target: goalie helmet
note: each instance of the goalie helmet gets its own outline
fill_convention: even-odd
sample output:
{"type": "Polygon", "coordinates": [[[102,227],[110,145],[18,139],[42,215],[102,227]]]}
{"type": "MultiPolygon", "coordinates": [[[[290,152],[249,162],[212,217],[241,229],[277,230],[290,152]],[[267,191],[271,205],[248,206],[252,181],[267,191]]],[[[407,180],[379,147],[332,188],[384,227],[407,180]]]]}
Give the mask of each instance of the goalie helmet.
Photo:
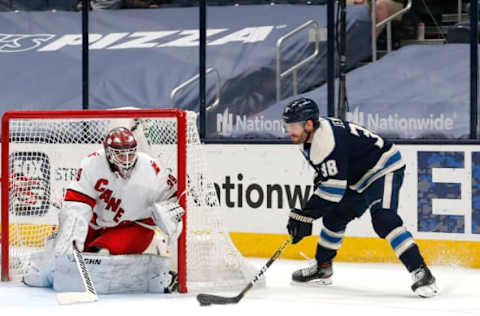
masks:
{"type": "Polygon", "coordinates": [[[294,100],[287,104],[283,112],[282,116],[283,120],[286,124],[290,123],[299,122],[305,122],[310,119],[312,119],[314,123],[318,122],[319,118],[319,110],[317,104],[311,99],[302,97],[298,99],[294,100]]]}
{"type": "Polygon", "coordinates": [[[106,155],[106,158],[113,171],[117,171],[124,179],[129,178],[137,159],[137,142],[132,132],[128,129],[124,127],[118,127],[109,131],[104,141],[104,147],[106,155]]]}

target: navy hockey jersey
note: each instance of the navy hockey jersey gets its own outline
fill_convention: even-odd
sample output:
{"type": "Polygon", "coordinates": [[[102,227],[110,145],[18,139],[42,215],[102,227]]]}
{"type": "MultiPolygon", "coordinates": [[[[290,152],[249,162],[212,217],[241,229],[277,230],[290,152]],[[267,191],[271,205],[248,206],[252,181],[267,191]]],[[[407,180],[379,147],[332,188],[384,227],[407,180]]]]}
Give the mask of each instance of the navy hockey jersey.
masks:
{"type": "Polygon", "coordinates": [[[320,125],[314,134],[312,142],[301,145],[301,151],[320,177],[321,182],[315,189],[314,194],[326,202],[339,203],[348,189],[361,193],[372,183],[379,178],[390,172],[402,168],[405,164],[398,149],[390,142],[385,140],[365,128],[352,123],[333,118],[319,118],[320,125]]]}

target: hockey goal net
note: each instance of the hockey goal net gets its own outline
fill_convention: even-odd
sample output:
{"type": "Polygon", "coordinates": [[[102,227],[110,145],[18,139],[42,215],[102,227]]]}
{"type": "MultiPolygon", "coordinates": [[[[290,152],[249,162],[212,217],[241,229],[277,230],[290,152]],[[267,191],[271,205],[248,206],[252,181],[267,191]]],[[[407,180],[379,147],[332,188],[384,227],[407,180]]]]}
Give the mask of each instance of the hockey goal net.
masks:
{"type": "Polygon", "coordinates": [[[2,199],[1,238],[2,280],[17,279],[23,274],[33,252],[42,251],[46,237],[56,229],[58,212],[61,206],[65,189],[76,175],[80,161],[90,153],[102,148],[103,140],[107,132],[114,127],[123,126],[133,129],[139,144],[138,150],[146,152],[177,173],[179,192],[186,192],[181,198],[181,203],[186,209],[183,232],[173,253],[175,267],[179,274],[181,292],[243,287],[256,272],[245,261],[233,244],[228,233],[222,225],[221,214],[215,189],[208,177],[205,154],[198,135],[195,114],[178,110],[129,110],[50,111],[6,112],[2,120],[2,199]]]}

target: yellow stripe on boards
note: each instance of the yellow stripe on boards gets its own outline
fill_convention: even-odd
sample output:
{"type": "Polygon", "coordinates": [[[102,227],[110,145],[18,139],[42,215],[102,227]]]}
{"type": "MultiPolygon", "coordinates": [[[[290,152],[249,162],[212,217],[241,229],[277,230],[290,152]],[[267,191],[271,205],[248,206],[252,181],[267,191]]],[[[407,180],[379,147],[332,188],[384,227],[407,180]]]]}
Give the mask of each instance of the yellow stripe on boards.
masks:
{"type": "MultiPolygon", "coordinates": [[[[416,240],[423,256],[428,264],[438,264],[445,265],[452,264],[475,268],[480,268],[480,242],[470,241],[430,240],[416,240]]],[[[389,243],[383,239],[372,237],[345,237],[341,247],[335,260],[346,262],[399,262],[389,243]]],[[[269,258],[287,238],[286,234],[274,234],[240,233],[229,233],[234,244],[244,256],[269,258]]],[[[51,225],[9,224],[10,245],[18,247],[44,247],[45,238],[52,233],[55,227],[51,225]]],[[[283,252],[280,258],[295,259],[305,259],[299,254],[301,252],[313,259],[317,245],[318,236],[305,237],[299,244],[288,246],[283,252]]]]}
{"type": "MultiPolygon", "coordinates": [[[[428,264],[433,264],[448,265],[452,264],[475,268],[480,268],[480,242],[468,241],[424,240],[416,240],[422,254],[428,264]]],[[[399,263],[398,259],[390,245],[386,240],[372,237],[345,237],[341,247],[335,260],[346,262],[392,262],[399,263]]],[[[285,239],[287,235],[281,234],[234,233],[230,233],[232,240],[235,245],[244,256],[253,257],[270,257],[273,253],[285,239]]],[[[281,258],[292,259],[305,259],[299,254],[301,252],[314,259],[317,244],[318,236],[305,237],[299,244],[291,245],[284,250],[281,258]]]]}

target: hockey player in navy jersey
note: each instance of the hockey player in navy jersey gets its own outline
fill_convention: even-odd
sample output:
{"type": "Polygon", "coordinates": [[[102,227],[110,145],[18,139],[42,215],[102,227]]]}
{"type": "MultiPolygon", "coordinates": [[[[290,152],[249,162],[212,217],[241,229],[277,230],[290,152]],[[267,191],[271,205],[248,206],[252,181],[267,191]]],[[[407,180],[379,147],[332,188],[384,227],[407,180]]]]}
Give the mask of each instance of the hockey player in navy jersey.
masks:
{"type": "Polygon", "coordinates": [[[397,213],[399,194],[404,175],[405,164],[398,149],[390,142],[362,127],[352,123],[333,118],[320,118],[317,104],[312,99],[300,98],[289,103],[284,109],[283,120],[287,131],[293,143],[298,144],[305,158],[315,170],[314,183],[315,190],[302,209],[292,209],[289,215],[287,229],[292,238],[294,244],[312,234],[312,221],[322,218],[322,227],[318,241],[314,265],[295,271],[292,275],[293,282],[327,285],[331,284],[332,268],[332,261],[341,245],[347,224],[369,209],[373,227],[378,236],[387,240],[400,260],[412,275],[413,283],[411,287],[414,293],[422,297],[432,297],[439,293],[434,277],[426,265],[417,245],[409,231],[403,225],[403,221],[397,213]]]}

